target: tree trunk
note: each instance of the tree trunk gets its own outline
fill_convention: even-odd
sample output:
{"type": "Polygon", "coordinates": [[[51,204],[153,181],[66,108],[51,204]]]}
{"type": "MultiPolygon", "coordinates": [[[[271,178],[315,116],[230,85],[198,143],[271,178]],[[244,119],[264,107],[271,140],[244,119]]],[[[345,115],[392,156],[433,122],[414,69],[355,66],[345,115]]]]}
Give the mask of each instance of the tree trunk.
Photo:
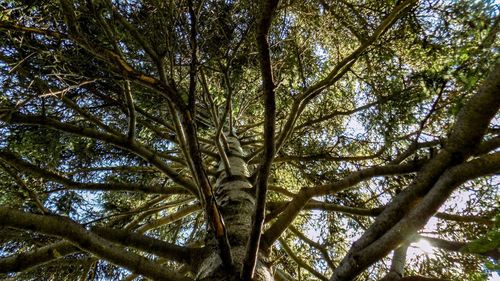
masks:
{"type": "MultiPolygon", "coordinates": [[[[248,179],[250,175],[247,164],[243,158],[244,154],[238,139],[234,137],[228,137],[228,142],[229,150],[228,155],[231,175],[226,174],[222,161],[218,170],[219,174],[214,189],[219,207],[224,219],[232,252],[234,264],[234,269],[230,270],[223,268],[221,260],[215,248],[215,241],[212,239],[207,243],[214,246],[214,251],[207,256],[203,258],[198,268],[196,279],[206,281],[212,280],[225,281],[240,280],[240,272],[245,255],[246,245],[251,228],[252,218],[254,211],[255,199],[253,186],[248,179]]],[[[265,254],[260,252],[254,276],[254,281],[272,281],[273,279],[271,271],[266,262],[267,258],[265,254]]]]}

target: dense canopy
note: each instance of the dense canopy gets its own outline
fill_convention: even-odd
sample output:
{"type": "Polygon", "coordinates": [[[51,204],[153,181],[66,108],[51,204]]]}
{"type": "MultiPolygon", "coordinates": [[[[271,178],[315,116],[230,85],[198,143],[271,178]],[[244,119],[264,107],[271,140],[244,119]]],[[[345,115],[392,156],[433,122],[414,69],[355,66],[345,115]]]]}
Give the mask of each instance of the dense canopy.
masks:
{"type": "Polygon", "coordinates": [[[281,0],[243,1],[223,0],[146,0],[122,1],[100,0],[53,0],[31,1],[5,0],[0,2],[0,278],[7,280],[321,280],[486,280],[499,268],[500,226],[499,204],[500,138],[500,6],[497,1],[453,0],[281,0]]]}

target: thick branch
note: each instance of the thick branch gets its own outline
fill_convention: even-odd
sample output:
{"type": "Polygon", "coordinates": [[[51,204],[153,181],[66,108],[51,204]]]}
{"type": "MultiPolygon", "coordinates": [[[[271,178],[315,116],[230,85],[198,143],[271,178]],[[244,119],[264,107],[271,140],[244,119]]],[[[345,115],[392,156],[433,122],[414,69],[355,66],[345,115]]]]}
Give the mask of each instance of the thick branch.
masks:
{"type": "Polygon", "coordinates": [[[39,266],[57,259],[69,254],[80,251],[80,249],[68,242],[60,242],[49,245],[27,252],[17,254],[6,257],[0,259],[0,273],[19,272],[25,271],[35,267],[39,266]]]}
{"type": "Polygon", "coordinates": [[[467,180],[494,173],[500,170],[500,151],[453,167],[445,171],[428,194],[401,219],[384,234],[366,247],[347,256],[336,270],[331,280],[350,280],[371,264],[385,256],[388,252],[407,240],[427,223],[428,219],[434,214],[456,188],[467,180]]]}
{"type": "Polygon", "coordinates": [[[257,26],[257,34],[256,38],[259,55],[260,68],[262,77],[262,84],[264,100],[264,148],[262,160],[258,169],[256,185],[256,201],[251,230],[246,250],[241,276],[244,281],[252,280],[255,269],[265,215],[266,196],[268,187],[268,179],[270,172],[272,163],[275,153],[275,130],[276,106],[272,65],[268,39],[268,34],[279,0],[261,1],[261,6],[260,17],[257,26]]]}
{"type": "Polygon", "coordinates": [[[142,257],[134,253],[128,252],[114,244],[96,235],[69,219],[56,216],[45,216],[26,213],[4,207],[0,207],[0,225],[21,229],[34,231],[50,235],[53,235],[65,238],[73,244],[80,248],[90,252],[117,265],[125,268],[131,271],[156,280],[170,280],[177,281],[183,280],[187,281],[192,279],[181,276],[162,267],[158,267],[157,264],[142,257]]]}
{"type": "Polygon", "coordinates": [[[201,196],[202,203],[208,220],[209,225],[214,232],[218,250],[224,265],[227,269],[233,269],[233,260],[225,223],[216,201],[214,192],[205,169],[200,152],[196,128],[190,112],[184,110],[181,114],[185,132],[187,148],[187,152],[193,166],[194,178],[195,176],[198,186],[198,191],[201,196]]]}
{"type": "MultiPolygon", "coordinates": [[[[311,200],[303,208],[303,210],[314,210],[331,211],[343,213],[353,215],[366,216],[370,216],[375,217],[381,214],[385,207],[373,208],[368,208],[345,206],[331,203],[311,200]]],[[[491,225],[495,222],[489,217],[468,215],[459,215],[440,212],[435,214],[435,217],[445,220],[460,222],[471,223],[475,223],[487,225],[491,225]]],[[[269,209],[272,213],[281,211],[286,207],[289,202],[269,202],[269,209]]]]}
{"type": "Polygon", "coordinates": [[[318,196],[336,193],[356,185],[362,181],[378,176],[409,173],[417,171],[421,166],[423,162],[412,162],[399,165],[391,165],[369,168],[352,173],[348,176],[340,180],[330,184],[309,188],[303,188],[288,205],[286,209],[282,212],[276,221],[263,235],[263,239],[265,239],[265,247],[270,247],[274,242],[295,218],[310,199],[314,196],[318,196]]]}
{"type": "MultiPolygon", "coordinates": [[[[427,206],[428,209],[423,209],[419,219],[426,220],[433,215],[432,211],[435,205],[429,206],[419,202],[423,197],[427,198],[430,190],[435,190],[439,187],[432,188],[440,182],[441,186],[447,180],[445,173],[449,168],[462,162],[473,154],[477,149],[481,139],[484,135],[490,122],[500,107],[500,64],[497,64],[483,83],[477,94],[473,96],[460,112],[443,149],[423,167],[413,184],[398,195],[381,214],[372,225],[353,246],[333,275],[332,280],[350,280],[367,266],[374,262],[373,258],[382,256],[396,246],[404,237],[394,238],[392,232],[396,231],[395,226],[403,224],[402,218],[409,212],[415,210],[415,205],[422,206],[427,206]],[[370,249],[370,255],[364,257],[363,264],[358,261],[352,261],[361,253],[365,253],[370,249]],[[382,250],[374,248],[374,244],[379,245],[382,240],[386,242],[382,250]],[[389,243],[380,237],[391,237],[393,243],[389,243]]],[[[497,154],[491,154],[457,167],[467,166],[482,161],[486,164],[494,164],[494,160],[489,160],[497,154]]],[[[453,188],[459,184],[464,175],[470,175],[464,172],[462,175],[458,174],[454,182],[446,182],[447,186],[453,188]]],[[[440,199],[444,202],[442,195],[428,201],[437,204],[435,200],[440,199]]],[[[485,167],[480,172],[488,172],[487,168],[485,167]]],[[[453,167],[446,173],[453,173],[453,167]]],[[[444,191],[443,195],[450,194],[444,191]]],[[[483,175],[475,170],[478,175],[483,175]]],[[[417,225],[416,221],[413,225],[417,225]]],[[[410,230],[414,228],[406,228],[410,230]]]]}
{"type": "Polygon", "coordinates": [[[169,243],[163,241],[126,230],[98,227],[93,227],[93,232],[106,239],[111,241],[128,247],[132,247],[155,255],[182,263],[190,264],[193,261],[198,257],[202,250],[201,248],[192,248],[184,247],[169,243]]]}

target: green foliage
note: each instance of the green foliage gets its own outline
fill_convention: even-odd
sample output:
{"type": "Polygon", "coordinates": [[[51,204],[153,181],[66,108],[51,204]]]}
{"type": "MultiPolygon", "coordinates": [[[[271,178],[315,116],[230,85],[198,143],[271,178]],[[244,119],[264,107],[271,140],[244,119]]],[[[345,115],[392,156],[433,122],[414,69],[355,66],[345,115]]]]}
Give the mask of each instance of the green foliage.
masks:
{"type": "MultiPolygon", "coordinates": [[[[497,214],[494,218],[494,223],[495,223],[494,227],[487,232],[482,236],[480,238],[470,242],[464,247],[464,251],[471,253],[483,254],[492,251],[497,251],[500,247],[500,214],[497,214]]],[[[497,260],[489,260],[485,262],[485,265],[489,270],[496,271],[500,270],[500,265],[497,260]]]]}
{"type": "MultiPolygon", "coordinates": [[[[228,95],[232,95],[231,112],[236,130],[250,162],[250,170],[253,174],[262,157],[264,111],[259,54],[255,41],[258,5],[251,1],[68,1],[74,12],[64,11],[60,1],[25,1],[7,0],[0,4],[0,150],[15,153],[27,165],[23,167],[1,160],[12,174],[0,166],[0,205],[41,214],[36,199],[52,213],[67,216],[86,227],[105,226],[134,230],[176,213],[187,205],[200,203],[199,198],[176,183],[173,176],[196,184],[183,142],[183,134],[176,131],[178,118],[167,85],[186,103],[191,83],[190,74],[195,71],[195,119],[203,165],[214,187],[220,158],[213,142],[217,123],[212,116],[223,116],[228,95]],[[125,94],[128,80],[135,109],[135,140],[127,139],[131,114],[125,94]],[[191,38],[189,2],[194,2],[197,25],[194,45],[191,38]],[[13,113],[35,119],[16,123],[13,113]],[[28,170],[29,164],[44,170],[42,174],[28,170]],[[152,85],[140,77],[154,78],[152,85]],[[196,60],[190,57],[196,44],[196,60]],[[20,25],[37,31],[19,30],[20,25]],[[135,70],[129,74],[123,64],[135,70]],[[151,194],[147,187],[158,188],[151,194]]],[[[496,1],[449,1],[421,0],[360,54],[332,86],[322,88],[318,95],[297,105],[297,99],[324,78],[366,41],[400,0],[290,1],[281,1],[268,36],[276,96],[278,138],[295,109],[302,112],[293,122],[295,127],[277,155],[272,167],[267,203],[284,206],[304,187],[312,188],[337,182],[358,171],[391,164],[415,143],[435,142],[410,153],[400,163],[412,163],[428,158],[439,149],[458,113],[499,58],[499,7],[496,1]]],[[[439,252],[434,256],[421,255],[407,263],[407,272],[458,280],[485,280],[492,270],[500,270],[498,262],[474,255],[497,249],[500,245],[500,216],[496,215],[496,227],[489,228],[487,224],[465,223],[440,219],[424,231],[447,240],[470,241],[462,254],[439,252]]],[[[333,265],[338,265],[354,241],[374,222],[374,215],[305,208],[292,224],[298,231],[324,248],[333,265]]],[[[348,190],[312,199],[318,202],[365,211],[381,209],[417,178],[414,173],[375,177],[351,186],[348,190]]],[[[117,280],[126,276],[124,270],[91,254],[82,252],[13,276],[18,280],[75,280],[81,278],[100,280],[117,280]]],[[[498,200],[495,181],[479,179],[461,187],[441,210],[458,215],[491,218],[498,200]]],[[[182,245],[205,245],[208,225],[202,211],[196,211],[179,219],[148,231],[147,236],[182,245]]],[[[28,251],[55,241],[52,237],[0,227],[0,254],[28,251]]],[[[300,259],[328,278],[333,271],[322,252],[292,231],[286,231],[282,237],[300,259]]],[[[276,245],[270,258],[276,260],[276,266],[299,280],[317,280],[316,276],[306,270],[276,245]]],[[[388,271],[389,258],[378,262],[359,277],[365,280],[378,280],[388,271]]],[[[499,138],[497,120],[492,123],[485,139],[499,138]]],[[[271,210],[264,229],[273,223],[279,210],[271,210]]],[[[128,248],[155,261],[156,256],[128,248]]],[[[166,265],[180,271],[181,265],[172,262],[166,265]]],[[[223,120],[226,135],[229,122],[223,120]]]]}

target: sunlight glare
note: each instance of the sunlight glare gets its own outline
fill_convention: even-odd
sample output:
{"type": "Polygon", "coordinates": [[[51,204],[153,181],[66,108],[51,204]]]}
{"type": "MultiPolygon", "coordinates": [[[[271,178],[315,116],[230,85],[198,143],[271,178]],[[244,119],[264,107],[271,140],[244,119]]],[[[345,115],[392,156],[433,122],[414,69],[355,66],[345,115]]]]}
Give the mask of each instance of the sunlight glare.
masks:
{"type": "Polygon", "coordinates": [[[425,239],[420,239],[415,245],[415,247],[419,248],[421,251],[427,254],[433,254],[434,251],[432,245],[425,239]]]}
{"type": "Polygon", "coordinates": [[[408,249],[407,255],[408,259],[413,259],[419,256],[424,255],[431,257],[435,256],[434,255],[434,251],[433,247],[427,240],[423,239],[419,239],[418,242],[412,244],[408,249]]]}

